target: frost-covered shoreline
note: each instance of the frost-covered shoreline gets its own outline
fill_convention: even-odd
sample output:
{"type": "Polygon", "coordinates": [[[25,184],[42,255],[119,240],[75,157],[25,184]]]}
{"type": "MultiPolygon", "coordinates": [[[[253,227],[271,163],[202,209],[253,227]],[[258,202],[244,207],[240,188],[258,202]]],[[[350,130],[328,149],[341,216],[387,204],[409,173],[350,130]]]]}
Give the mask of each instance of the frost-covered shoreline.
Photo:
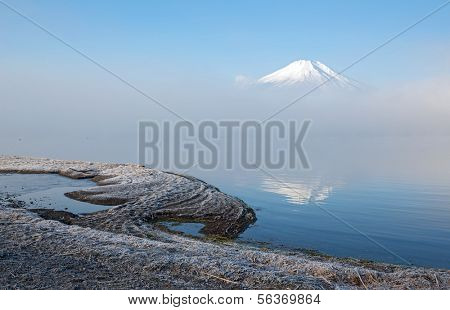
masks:
{"type": "Polygon", "coordinates": [[[0,156],[0,172],[19,173],[56,173],[73,178],[90,178],[97,182],[98,186],[68,195],[73,198],[89,202],[118,206],[71,221],[69,226],[62,221],[48,220],[34,212],[23,208],[12,200],[0,200],[0,284],[1,288],[122,289],[142,288],[153,289],[225,289],[229,288],[264,289],[446,289],[450,288],[450,271],[375,263],[353,259],[342,259],[309,255],[292,251],[265,250],[232,242],[216,242],[194,239],[162,231],[152,221],[161,219],[190,220],[205,223],[204,233],[228,237],[235,237],[256,219],[254,213],[244,202],[220,192],[217,188],[191,177],[172,174],[128,164],[124,165],[67,161],[9,156],[0,156]]]}
{"type": "Polygon", "coordinates": [[[234,238],[256,220],[255,212],[239,199],[221,192],[215,187],[195,178],[143,167],[133,164],[111,164],[77,161],[71,161],[33,158],[9,156],[2,156],[0,160],[0,173],[53,173],[75,179],[88,178],[96,182],[97,186],[84,190],[73,192],[65,194],[70,198],[90,203],[115,206],[109,210],[86,215],[75,224],[141,236],[145,236],[148,232],[152,231],[151,222],[165,219],[178,220],[186,220],[204,223],[203,233],[234,238]]]}

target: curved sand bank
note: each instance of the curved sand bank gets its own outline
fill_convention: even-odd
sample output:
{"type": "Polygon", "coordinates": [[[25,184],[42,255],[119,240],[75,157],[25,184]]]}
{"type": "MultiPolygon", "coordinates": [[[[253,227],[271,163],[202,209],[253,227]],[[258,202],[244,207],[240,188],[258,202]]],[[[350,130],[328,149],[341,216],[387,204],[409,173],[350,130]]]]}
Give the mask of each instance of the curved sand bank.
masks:
{"type": "Polygon", "coordinates": [[[238,288],[247,289],[330,289],[347,288],[448,289],[450,285],[450,271],[372,263],[357,260],[315,256],[297,252],[264,250],[231,242],[220,243],[189,238],[159,230],[157,220],[185,220],[204,223],[203,233],[234,238],[255,220],[254,212],[240,200],[222,193],[216,188],[194,178],[163,172],[134,165],[122,165],[3,156],[0,160],[0,172],[23,173],[56,173],[73,178],[92,178],[98,185],[90,189],[66,194],[71,198],[94,203],[116,205],[110,209],[80,217],[53,215],[49,212],[32,212],[23,208],[12,199],[0,199],[0,288],[75,288],[98,289],[114,288],[119,289],[143,288],[152,289],[238,288]]]}

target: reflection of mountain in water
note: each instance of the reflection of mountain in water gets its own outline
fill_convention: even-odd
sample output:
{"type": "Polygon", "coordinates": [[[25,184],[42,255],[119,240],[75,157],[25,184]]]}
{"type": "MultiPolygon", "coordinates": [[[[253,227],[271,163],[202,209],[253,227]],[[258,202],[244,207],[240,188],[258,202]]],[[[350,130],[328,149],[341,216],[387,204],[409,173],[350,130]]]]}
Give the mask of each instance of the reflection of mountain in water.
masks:
{"type": "Polygon", "coordinates": [[[285,197],[288,202],[296,204],[307,204],[313,202],[322,202],[328,199],[332,192],[334,187],[331,185],[324,185],[318,180],[312,181],[308,183],[289,182],[283,181],[282,182],[272,179],[264,179],[262,183],[262,188],[266,191],[274,193],[279,194],[285,197]]]}

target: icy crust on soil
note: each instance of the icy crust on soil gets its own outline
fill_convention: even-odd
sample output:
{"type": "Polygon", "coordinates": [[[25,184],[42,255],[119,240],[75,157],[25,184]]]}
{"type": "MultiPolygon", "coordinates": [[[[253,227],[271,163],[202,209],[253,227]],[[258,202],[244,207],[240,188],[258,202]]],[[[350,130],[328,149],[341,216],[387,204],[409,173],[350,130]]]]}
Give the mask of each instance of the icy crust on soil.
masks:
{"type": "Polygon", "coordinates": [[[205,224],[202,233],[234,238],[256,220],[253,210],[240,200],[223,193],[216,188],[192,177],[179,175],[142,167],[134,164],[111,164],[18,157],[8,157],[2,156],[0,160],[0,172],[19,173],[55,173],[75,179],[90,178],[97,183],[97,186],[85,190],[68,193],[65,195],[76,200],[98,204],[115,206],[108,210],[87,215],[75,220],[78,225],[102,228],[106,230],[124,233],[131,233],[138,236],[145,236],[151,228],[153,222],[165,219],[198,222],[205,224]]]}
{"type": "MultiPolygon", "coordinates": [[[[167,206],[170,216],[193,214],[211,219],[212,213],[194,212],[192,205],[199,207],[206,206],[198,203],[205,196],[210,202],[222,199],[235,202],[226,213],[217,211],[216,218],[226,221],[226,214],[230,213],[234,222],[245,213],[253,214],[243,203],[219,192],[214,188],[196,180],[130,165],[92,164],[87,163],[11,157],[1,157],[0,162],[1,171],[29,173],[34,172],[64,174],[73,177],[96,177],[100,185],[78,195],[88,201],[89,197],[102,200],[123,199],[128,201],[110,210],[87,216],[85,220],[69,225],[53,220],[47,220],[17,204],[12,200],[0,200],[0,288],[82,289],[366,289],[448,289],[450,285],[450,271],[374,263],[363,261],[310,255],[293,251],[264,250],[230,242],[221,243],[194,239],[164,232],[144,220],[137,220],[147,208],[160,210],[167,206]],[[177,194],[176,203],[171,204],[165,200],[155,207],[155,198],[144,198],[158,188],[158,196],[170,197],[169,191],[177,194]],[[182,199],[186,192],[172,187],[186,187],[199,193],[196,199],[182,199]],[[163,181],[167,189],[158,183],[163,181]],[[149,203],[146,207],[138,202],[149,203]]],[[[242,225],[233,224],[231,230],[236,232],[242,225]]],[[[227,207],[224,201],[221,208],[227,207]]]]}
{"type": "Polygon", "coordinates": [[[332,258],[316,257],[294,252],[265,251],[236,244],[219,244],[197,240],[169,234],[163,241],[110,232],[74,225],[66,225],[56,221],[44,220],[37,215],[26,210],[0,206],[0,288],[83,289],[356,289],[378,289],[382,288],[411,289],[449,289],[450,273],[447,271],[360,262],[356,260],[340,260],[332,258]]]}

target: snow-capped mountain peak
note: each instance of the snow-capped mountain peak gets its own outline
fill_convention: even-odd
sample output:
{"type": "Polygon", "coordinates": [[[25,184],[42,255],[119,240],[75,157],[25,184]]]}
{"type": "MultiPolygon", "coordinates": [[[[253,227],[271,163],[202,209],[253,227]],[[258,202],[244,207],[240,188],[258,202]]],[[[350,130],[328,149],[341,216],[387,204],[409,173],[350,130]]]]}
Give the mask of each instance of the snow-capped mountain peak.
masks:
{"type": "Polygon", "coordinates": [[[257,80],[257,83],[264,84],[270,84],[278,86],[290,86],[302,84],[320,84],[328,80],[327,84],[331,84],[343,87],[355,87],[349,79],[344,76],[337,73],[319,61],[303,60],[297,60],[282,68],[257,80]]]}

